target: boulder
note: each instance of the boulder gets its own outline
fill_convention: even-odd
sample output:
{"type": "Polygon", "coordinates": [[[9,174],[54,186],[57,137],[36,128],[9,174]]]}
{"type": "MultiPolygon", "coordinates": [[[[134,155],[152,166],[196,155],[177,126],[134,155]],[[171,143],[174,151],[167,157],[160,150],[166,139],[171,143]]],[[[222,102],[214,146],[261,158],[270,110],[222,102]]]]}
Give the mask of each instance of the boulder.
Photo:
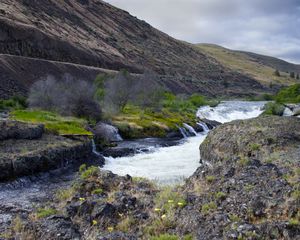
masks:
{"type": "Polygon", "coordinates": [[[104,123],[101,122],[97,124],[93,131],[95,138],[96,142],[118,142],[123,140],[119,133],[118,129],[115,127],[111,125],[104,123]]]}
{"type": "Polygon", "coordinates": [[[195,239],[284,239],[291,240],[300,238],[300,228],[297,219],[299,215],[299,177],[300,155],[299,147],[300,141],[300,118],[271,116],[269,117],[261,117],[254,119],[233,121],[217,127],[209,133],[206,139],[200,146],[203,163],[187,181],[181,189],[187,196],[187,207],[175,213],[176,231],[180,235],[191,232],[195,239]]]}
{"type": "Polygon", "coordinates": [[[220,125],[221,125],[221,123],[217,121],[213,120],[205,119],[200,119],[202,123],[205,123],[210,130],[220,125]]]}
{"type": "Polygon", "coordinates": [[[285,112],[289,114],[286,114],[286,116],[296,116],[300,115],[300,104],[285,104],[286,109],[285,112]]]}
{"type": "Polygon", "coordinates": [[[283,164],[286,159],[292,159],[295,161],[299,161],[300,157],[299,153],[300,135],[300,119],[291,117],[267,116],[263,116],[258,118],[247,120],[239,120],[224,124],[219,126],[214,130],[209,133],[206,139],[200,146],[201,158],[203,161],[207,161],[213,164],[221,162],[226,162],[237,161],[242,158],[254,158],[258,160],[266,162],[275,161],[283,164]]]}

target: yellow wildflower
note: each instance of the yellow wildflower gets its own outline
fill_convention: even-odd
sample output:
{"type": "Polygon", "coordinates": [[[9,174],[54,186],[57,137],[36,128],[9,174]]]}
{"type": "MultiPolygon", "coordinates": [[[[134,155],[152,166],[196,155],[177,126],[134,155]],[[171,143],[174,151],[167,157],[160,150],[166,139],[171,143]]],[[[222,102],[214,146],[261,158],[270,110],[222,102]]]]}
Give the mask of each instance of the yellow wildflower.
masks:
{"type": "Polygon", "coordinates": [[[156,212],[160,212],[162,210],[159,208],[155,208],[154,211],[156,212]]]}
{"type": "Polygon", "coordinates": [[[166,217],[165,213],[164,215],[161,216],[161,219],[165,219],[166,217]]]}
{"type": "Polygon", "coordinates": [[[95,224],[99,223],[95,220],[93,220],[92,223],[93,225],[97,225],[95,224]]]}
{"type": "Polygon", "coordinates": [[[115,229],[113,227],[109,227],[107,228],[109,232],[111,232],[115,229]]]}

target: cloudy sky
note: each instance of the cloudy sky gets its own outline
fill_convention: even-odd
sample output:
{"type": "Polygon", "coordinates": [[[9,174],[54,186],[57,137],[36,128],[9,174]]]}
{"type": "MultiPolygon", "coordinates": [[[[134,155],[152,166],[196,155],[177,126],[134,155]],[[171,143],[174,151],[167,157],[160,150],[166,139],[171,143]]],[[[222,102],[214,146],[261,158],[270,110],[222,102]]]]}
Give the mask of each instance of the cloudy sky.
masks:
{"type": "Polygon", "coordinates": [[[153,26],[178,39],[185,40],[194,43],[215,43],[233,49],[250,51],[277,57],[300,64],[300,0],[105,0],[108,2],[129,12],[133,15],[148,22],[153,26]]]}

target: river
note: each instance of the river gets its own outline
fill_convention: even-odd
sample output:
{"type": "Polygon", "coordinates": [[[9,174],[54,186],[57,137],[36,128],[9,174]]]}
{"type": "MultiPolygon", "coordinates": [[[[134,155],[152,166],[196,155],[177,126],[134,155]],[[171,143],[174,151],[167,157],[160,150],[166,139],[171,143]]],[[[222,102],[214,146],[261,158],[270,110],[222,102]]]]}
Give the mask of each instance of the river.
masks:
{"type": "MultiPolygon", "coordinates": [[[[209,132],[205,132],[197,134],[197,136],[184,139],[180,144],[175,146],[158,148],[146,153],[140,153],[133,156],[116,158],[108,157],[107,156],[105,165],[102,169],[109,170],[120,175],[124,175],[128,174],[137,177],[144,177],[155,181],[161,184],[174,184],[182,182],[182,180],[191,175],[200,165],[200,154],[199,147],[206,137],[209,132]]],[[[233,121],[233,120],[253,118],[259,116],[262,112],[262,108],[266,102],[256,102],[234,101],[224,101],[216,107],[205,106],[200,108],[197,113],[198,117],[217,121],[223,123],[233,121]]]]}
{"type": "MultiPolygon", "coordinates": [[[[106,163],[103,169],[122,175],[128,174],[132,176],[145,177],[156,181],[161,184],[172,184],[182,182],[184,178],[189,177],[200,165],[199,161],[200,157],[199,146],[204,140],[208,132],[203,132],[194,137],[188,137],[181,141],[179,145],[168,147],[151,147],[150,152],[144,153],[140,153],[130,157],[112,158],[106,158],[106,163]]],[[[74,168],[68,168],[38,174],[34,176],[23,177],[9,183],[0,183],[0,232],[7,228],[15,213],[23,214],[30,211],[41,203],[49,201],[58,189],[68,188],[77,175],[74,168]]],[[[216,120],[223,123],[238,119],[244,119],[258,116],[262,112],[261,108],[266,103],[262,102],[249,102],[232,101],[220,103],[216,108],[206,107],[201,107],[196,115],[212,120],[216,120]]]]}

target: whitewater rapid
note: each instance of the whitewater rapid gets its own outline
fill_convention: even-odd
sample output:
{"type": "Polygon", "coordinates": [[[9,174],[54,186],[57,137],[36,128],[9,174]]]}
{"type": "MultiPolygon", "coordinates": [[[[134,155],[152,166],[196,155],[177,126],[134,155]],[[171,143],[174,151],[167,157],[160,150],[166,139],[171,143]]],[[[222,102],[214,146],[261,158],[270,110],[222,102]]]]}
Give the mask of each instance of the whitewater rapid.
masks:
{"type": "MultiPolygon", "coordinates": [[[[200,166],[200,154],[199,147],[206,137],[208,132],[204,132],[196,135],[198,136],[186,138],[181,144],[170,147],[161,147],[147,153],[140,153],[133,156],[116,158],[108,157],[107,156],[105,165],[103,168],[119,175],[124,175],[128,174],[135,177],[144,177],[155,181],[161,184],[173,184],[182,182],[186,178],[192,175],[195,170],[200,166]]],[[[221,102],[217,107],[204,106],[200,108],[197,113],[198,117],[217,121],[223,123],[232,121],[232,120],[253,118],[259,116],[262,112],[262,108],[266,102],[253,102],[231,101],[221,102]]]]}

